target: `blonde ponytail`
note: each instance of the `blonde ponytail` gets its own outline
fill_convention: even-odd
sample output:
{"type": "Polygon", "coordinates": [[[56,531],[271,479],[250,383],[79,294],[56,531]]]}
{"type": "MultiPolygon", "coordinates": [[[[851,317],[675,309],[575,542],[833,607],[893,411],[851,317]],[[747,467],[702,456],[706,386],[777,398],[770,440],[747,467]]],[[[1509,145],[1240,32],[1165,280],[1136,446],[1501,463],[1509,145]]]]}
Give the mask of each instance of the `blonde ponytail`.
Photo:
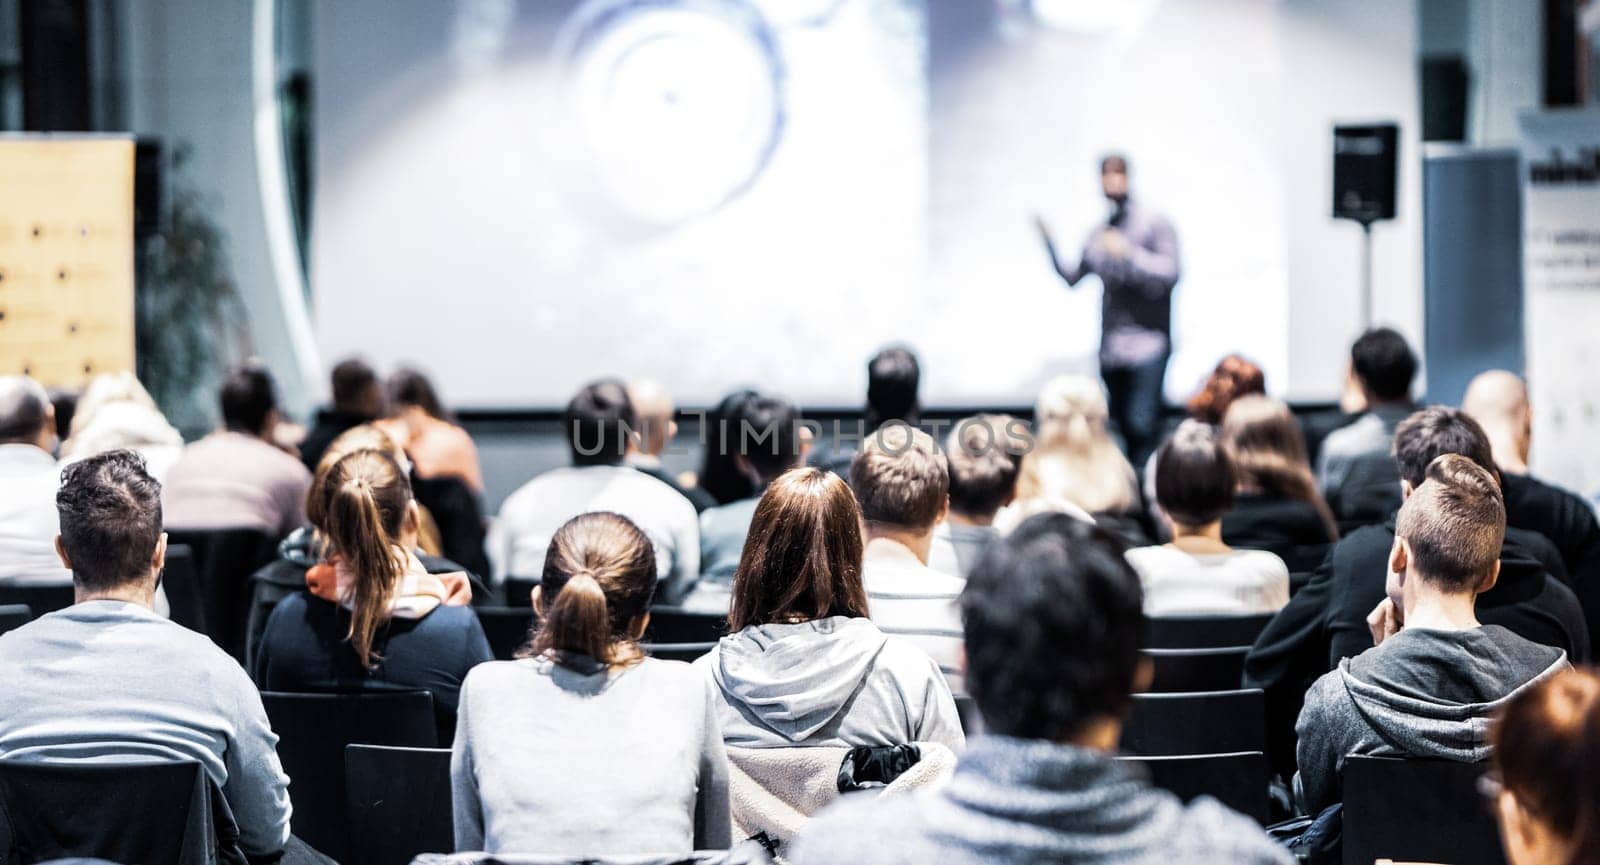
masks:
{"type": "Polygon", "coordinates": [[[366,450],[348,454],[332,467],[322,488],[325,498],[322,512],[328,541],[353,579],[348,596],[340,599],[350,607],[353,615],[347,637],[364,667],[371,669],[380,658],[372,649],[378,628],[388,621],[394,593],[408,562],[398,546],[398,536],[411,502],[410,485],[392,458],[378,451],[366,450]]]}

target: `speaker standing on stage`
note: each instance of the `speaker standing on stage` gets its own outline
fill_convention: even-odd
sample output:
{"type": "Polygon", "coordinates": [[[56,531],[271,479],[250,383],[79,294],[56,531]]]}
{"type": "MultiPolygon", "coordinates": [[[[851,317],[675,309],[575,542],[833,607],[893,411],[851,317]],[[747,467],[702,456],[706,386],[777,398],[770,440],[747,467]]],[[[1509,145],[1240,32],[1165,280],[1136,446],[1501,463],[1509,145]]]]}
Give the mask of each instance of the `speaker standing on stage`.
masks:
{"type": "Polygon", "coordinates": [[[1063,264],[1047,225],[1036,215],[1035,221],[1057,271],[1070,287],[1090,273],[1098,275],[1103,285],[1102,332],[1099,363],[1107,390],[1110,415],[1124,437],[1133,464],[1142,465],[1155,446],[1160,432],[1163,381],[1171,349],[1171,293],[1181,274],[1176,233],[1167,218],[1129,198],[1128,165],[1123,156],[1110,155],[1101,161],[1102,188],[1113,209],[1106,223],[1093,229],[1075,266],[1063,264]]]}

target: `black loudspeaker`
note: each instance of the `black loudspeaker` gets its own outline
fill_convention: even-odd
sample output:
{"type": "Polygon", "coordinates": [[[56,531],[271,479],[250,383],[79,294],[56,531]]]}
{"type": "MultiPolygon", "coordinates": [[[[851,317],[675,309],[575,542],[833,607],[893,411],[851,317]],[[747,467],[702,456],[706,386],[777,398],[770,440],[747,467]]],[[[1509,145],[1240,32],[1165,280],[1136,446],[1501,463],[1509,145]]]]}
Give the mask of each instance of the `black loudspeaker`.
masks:
{"type": "Polygon", "coordinates": [[[1398,125],[1390,123],[1366,125],[1343,125],[1334,127],[1333,216],[1367,224],[1395,218],[1398,138],[1398,125]]]}

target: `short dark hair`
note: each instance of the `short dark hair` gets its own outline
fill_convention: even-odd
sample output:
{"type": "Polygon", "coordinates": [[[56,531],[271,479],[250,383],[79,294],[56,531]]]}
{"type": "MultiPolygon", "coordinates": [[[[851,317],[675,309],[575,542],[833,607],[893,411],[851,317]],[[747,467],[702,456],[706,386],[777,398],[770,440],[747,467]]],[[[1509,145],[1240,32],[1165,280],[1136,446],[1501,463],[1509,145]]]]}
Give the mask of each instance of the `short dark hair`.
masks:
{"type": "Polygon", "coordinates": [[[1104,156],[1101,161],[1100,166],[1102,175],[1109,173],[1128,174],[1128,161],[1124,155],[1117,153],[1112,153],[1104,156]]]}
{"type": "Polygon", "coordinates": [[[1022,457],[1020,443],[1013,439],[1011,427],[1015,419],[1007,415],[981,414],[959,420],[948,436],[944,447],[948,464],[950,508],[961,514],[992,517],[1015,493],[1022,457]]]}
{"type": "Polygon", "coordinates": [[[331,372],[331,388],[333,404],[337,410],[352,410],[357,407],[365,396],[379,388],[378,376],[371,366],[359,358],[349,358],[336,365],[331,372]]]}
{"type": "Polygon", "coordinates": [[[387,382],[387,397],[391,408],[413,406],[420,408],[424,413],[438,420],[453,421],[453,416],[444,406],[430,379],[422,371],[412,368],[402,368],[392,373],[387,382]]]}
{"type": "Polygon", "coordinates": [[[934,527],[947,500],[949,485],[948,463],[944,454],[927,433],[898,422],[885,425],[868,437],[851,462],[849,485],[859,503],[862,515],[868,525],[919,531],[934,527]]]}
{"type": "Polygon", "coordinates": [[[1419,573],[1449,591],[1476,591],[1501,557],[1506,521],[1504,502],[1497,479],[1486,469],[1460,454],[1443,454],[1427,466],[1426,479],[1400,507],[1395,534],[1408,544],[1413,558],[1410,564],[1419,573]]]}
{"type": "Polygon", "coordinates": [[[143,458],[131,450],[121,449],[100,453],[69,465],[62,471],[62,484],[56,494],[61,540],[70,560],[75,584],[85,590],[102,591],[133,582],[146,576],[162,531],[161,485],[147,472],[143,458]]]}
{"type": "Polygon", "coordinates": [[[1124,558],[1122,545],[1100,528],[1063,514],[1049,513],[1029,517],[1010,534],[990,543],[974,564],[960,598],[964,629],[967,686],[989,730],[1000,735],[1052,741],[1067,739],[1097,717],[1118,715],[1128,707],[1140,656],[1140,644],[1145,627],[1141,581],[1124,558]]]}
{"type": "Polygon", "coordinates": [[[1391,328],[1381,327],[1368,330],[1357,339],[1351,349],[1352,369],[1357,377],[1375,397],[1382,401],[1391,402],[1408,398],[1418,365],[1418,359],[1403,336],[1391,328]]]}
{"type": "Polygon", "coordinates": [[[278,405],[274,379],[267,369],[257,364],[245,364],[234,369],[223,382],[220,392],[220,407],[225,428],[232,431],[258,435],[264,431],[268,417],[278,405]]]}
{"type": "Polygon", "coordinates": [[[737,440],[739,451],[765,484],[798,465],[800,460],[799,414],[794,405],[780,398],[758,395],[745,402],[740,409],[740,427],[737,440]]]}
{"type": "Polygon", "coordinates": [[[51,403],[47,391],[36,381],[29,377],[17,375],[0,377],[0,443],[31,442],[37,438],[44,427],[51,403]]]}
{"type": "Polygon", "coordinates": [[[866,418],[869,429],[875,429],[888,421],[898,419],[915,424],[919,418],[920,408],[918,397],[920,378],[920,364],[913,350],[903,346],[890,346],[879,351],[868,363],[868,380],[866,418]]]}
{"type": "Polygon", "coordinates": [[[592,382],[581,389],[569,402],[563,414],[562,422],[575,465],[616,465],[621,463],[626,453],[628,438],[636,424],[636,415],[624,381],[614,378],[607,378],[592,382]]]}
{"type": "Polygon", "coordinates": [[[1391,450],[1401,479],[1409,483],[1413,489],[1421,486],[1427,475],[1428,467],[1442,454],[1458,454],[1471,460],[1498,478],[1498,471],[1487,436],[1477,421],[1458,409],[1442,406],[1432,406],[1413,413],[1397,426],[1391,450]]]}
{"type": "Polygon", "coordinates": [[[1233,506],[1235,500],[1236,474],[1231,460],[1214,430],[1209,425],[1187,419],[1159,449],[1156,456],[1155,492],[1158,505],[1175,523],[1186,526],[1206,526],[1222,518],[1233,506]]]}

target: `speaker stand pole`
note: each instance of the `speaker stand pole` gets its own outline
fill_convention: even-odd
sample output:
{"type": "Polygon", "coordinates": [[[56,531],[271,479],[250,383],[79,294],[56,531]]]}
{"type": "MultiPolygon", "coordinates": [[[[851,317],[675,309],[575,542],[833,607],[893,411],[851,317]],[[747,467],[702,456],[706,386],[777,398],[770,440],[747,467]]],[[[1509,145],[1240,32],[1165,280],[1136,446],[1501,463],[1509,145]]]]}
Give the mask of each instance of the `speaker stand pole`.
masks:
{"type": "Polygon", "coordinates": [[[1373,318],[1372,227],[1372,222],[1363,220],[1360,224],[1362,229],[1362,268],[1361,319],[1363,331],[1373,327],[1373,318]]]}

